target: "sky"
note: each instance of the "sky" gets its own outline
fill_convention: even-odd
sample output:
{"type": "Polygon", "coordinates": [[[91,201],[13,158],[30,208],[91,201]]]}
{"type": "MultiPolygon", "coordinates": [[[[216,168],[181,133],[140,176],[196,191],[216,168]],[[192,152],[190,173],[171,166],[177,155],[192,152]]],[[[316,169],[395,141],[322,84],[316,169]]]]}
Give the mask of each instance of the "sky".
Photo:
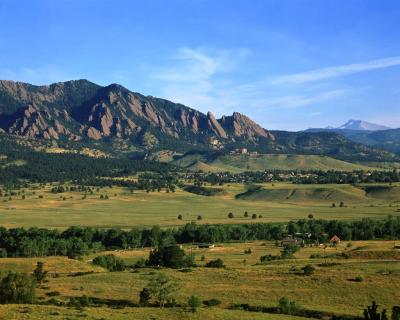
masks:
{"type": "Polygon", "coordinates": [[[218,117],[231,114],[235,111],[246,114],[267,129],[300,130],[312,127],[338,126],[350,119],[358,119],[394,127],[400,127],[400,0],[162,0],[25,0],[0,0],[0,79],[21,81],[39,85],[81,78],[103,85],[118,83],[133,91],[179,102],[204,112],[210,111],[218,117]]]}

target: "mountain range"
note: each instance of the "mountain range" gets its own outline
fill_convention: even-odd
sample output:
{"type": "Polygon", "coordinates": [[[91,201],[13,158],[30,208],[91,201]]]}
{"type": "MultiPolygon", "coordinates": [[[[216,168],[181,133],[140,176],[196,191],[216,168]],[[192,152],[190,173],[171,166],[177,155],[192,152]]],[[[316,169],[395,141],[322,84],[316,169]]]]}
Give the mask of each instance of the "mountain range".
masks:
{"type": "Polygon", "coordinates": [[[114,153],[123,152],[146,152],[165,149],[179,152],[213,150],[227,151],[237,148],[246,147],[250,150],[268,153],[303,154],[320,154],[348,160],[392,161],[398,157],[390,152],[357,143],[335,132],[302,132],[270,131],[262,127],[245,115],[235,112],[231,115],[217,119],[210,111],[206,114],[178,103],[133,92],[117,84],[101,86],[86,80],[77,80],[57,83],[45,86],[37,86],[25,83],[10,81],[0,81],[0,130],[3,136],[20,138],[38,143],[57,145],[70,148],[85,145],[106,148],[114,153]]]}
{"type": "MultiPolygon", "coordinates": [[[[372,131],[387,130],[392,128],[385,126],[361,120],[349,120],[344,124],[335,129],[348,130],[355,130],[372,131]]],[[[326,128],[330,130],[330,127],[326,128]]]]}

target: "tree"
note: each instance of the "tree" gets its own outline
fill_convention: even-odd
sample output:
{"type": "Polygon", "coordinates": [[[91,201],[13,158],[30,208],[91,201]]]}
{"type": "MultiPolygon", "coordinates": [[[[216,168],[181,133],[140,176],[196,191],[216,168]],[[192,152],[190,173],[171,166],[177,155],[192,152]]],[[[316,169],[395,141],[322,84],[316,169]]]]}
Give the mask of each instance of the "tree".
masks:
{"type": "Polygon", "coordinates": [[[365,308],[364,311],[364,319],[367,320],[388,320],[388,318],[386,314],[386,309],[383,310],[382,313],[379,313],[378,310],[378,306],[375,301],[373,301],[371,306],[367,306],[366,310],[365,308]]]}
{"type": "Polygon", "coordinates": [[[392,311],[391,320],[400,320],[400,306],[393,306],[392,311]]]}
{"type": "Polygon", "coordinates": [[[160,272],[149,280],[148,286],[150,294],[155,298],[156,302],[160,308],[164,307],[166,303],[174,303],[173,295],[179,290],[179,286],[174,280],[163,273],[160,272]]]}
{"type": "Polygon", "coordinates": [[[202,303],[199,297],[192,295],[188,300],[188,304],[192,312],[195,313],[199,307],[200,307],[202,303]]]}
{"type": "Polygon", "coordinates": [[[194,257],[191,255],[186,255],[185,251],[177,245],[171,245],[150,251],[148,262],[147,260],[147,265],[156,267],[161,266],[171,268],[175,268],[190,267],[194,265],[194,257]]]}
{"type": "Polygon", "coordinates": [[[139,295],[139,305],[142,306],[148,306],[151,299],[151,294],[150,289],[145,287],[146,288],[143,288],[139,295]]]}
{"type": "Polygon", "coordinates": [[[256,214],[252,214],[252,219],[254,219],[252,220],[257,219],[257,215],[256,214]]]}
{"type": "Polygon", "coordinates": [[[35,290],[36,284],[35,279],[27,274],[21,273],[10,272],[8,275],[1,279],[0,284],[0,303],[3,304],[30,304],[35,302],[36,298],[36,294],[35,290]]]}
{"type": "Polygon", "coordinates": [[[197,220],[202,220],[202,216],[200,215],[198,215],[197,218],[197,220]]]}
{"type": "Polygon", "coordinates": [[[45,271],[44,268],[44,262],[42,262],[38,261],[35,270],[33,271],[33,275],[36,280],[38,284],[40,284],[46,279],[48,271],[45,271]]]}
{"type": "Polygon", "coordinates": [[[182,214],[179,214],[178,216],[178,220],[182,220],[183,216],[182,218],[182,214]]]}
{"type": "Polygon", "coordinates": [[[246,210],[244,213],[244,217],[247,218],[248,216],[248,212],[246,210]]]}
{"type": "Polygon", "coordinates": [[[229,218],[231,219],[235,217],[234,216],[232,212],[229,212],[228,217],[229,218]]]}

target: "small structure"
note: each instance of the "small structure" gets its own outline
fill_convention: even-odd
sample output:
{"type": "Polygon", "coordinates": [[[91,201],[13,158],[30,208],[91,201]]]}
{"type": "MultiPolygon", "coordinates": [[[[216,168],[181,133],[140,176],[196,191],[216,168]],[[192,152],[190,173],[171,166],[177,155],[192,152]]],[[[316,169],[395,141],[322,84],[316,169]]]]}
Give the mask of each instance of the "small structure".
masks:
{"type": "Polygon", "coordinates": [[[214,244],[204,243],[200,243],[196,245],[198,246],[197,247],[200,249],[207,249],[214,248],[215,246],[214,244]]]}
{"type": "Polygon", "coordinates": [[[336,235],[335,235],[330,239],[330,243],[333,245],[336,245],[340,243],[341,241],[341,239],[336,235]]]}

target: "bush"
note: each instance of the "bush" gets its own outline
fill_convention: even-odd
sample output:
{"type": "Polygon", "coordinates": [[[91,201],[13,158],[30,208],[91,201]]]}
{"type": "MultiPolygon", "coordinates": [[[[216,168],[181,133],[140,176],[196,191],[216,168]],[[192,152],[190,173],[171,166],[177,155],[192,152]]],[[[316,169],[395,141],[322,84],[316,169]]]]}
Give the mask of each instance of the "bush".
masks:
{"type": "Polygon", "coordinates": [[[355,277],[354,281],[357,282],[363,282],[364,280],[364,278],[363,277],[359,275],[360,276],[355,277]]]}
{"type": "Polygon", "coordinates": [[[146,260],[142,258],[138,260],[133,266],[135,268],[142,268],[146,267],[146,260]]]}
{"type": "Polygon", "coordinates": [[[93,264],[100,266],[107,269],[112,272],[117,271],[121,271],[125,270],[126,267],[124,261],[120,258],[116,257],[115,255],[109,254],[111,255],[98,256],[93,260],[93,264]]]}
{"type": "Polygon", "coordinates": [[[188,300],[188,305],[193,313],[197,311],[198,307],[200,307],[202,303],[199,297],[192,295],[188,300]]]}
{"type": "Polygon", "coordinates": [[[36,298],[36,294],[35,290],[36,284],[35,279],[27,274],[21,273],[9,272],[5,277],[1,279],[0,284],[0,304],[30,304],[35,302],[36,298]]]}
{"type": "Polygon", "coordinates": [[[33,270],[33,275],[36,280],[37,283],[40,284],[46,279],[47,275],[48,272],[44,270],[44,263],[42,262],[37,262],[37,265],[34,271],[33,270]]]}
{"type": "Polygon", "coordinates": [[[299,311],[301,309],[299,305],[292,301],[289,301],[289,299],[285,297],[284,297],[280,299],[278,303],[278,307],[281,313],[284,314],[292,315],[299,311]]]}
{"type": "Polygon", "coordinates": [[[313,274],[315,270],[315,267],[309,264],[305,266],[302,269],[304,273],[304,275],[309,276],[313,274]]]}
{"type": "Polygon", "coordinates": [[[321,254],[311,254],[310,257],[310,259],[318,259],[322,258],[321,254]]]}
{"type": "Polygon", "coordinates": [[[244,253],[247,254],[251,254],[252,252],[253,251],[249,248],[245,250],[244,253]]]}
{"type": "Polygon", "coordinates": [[[221,304],[221,301],[217,299],[209,299],[211,300],[207,300],[203,301],[203,304],[208,307],[211,307],[216,306],[221,304]]]}
{"type": "Polygon", "coordinates": [[[278,260],[281,258],[278,256],[274,256],[270,254],[263,256],[260,257],[260,262],[262,263],[266,263],[270,261],[278,260]]]}
{"type": "Polygon", "coordinates": [[[207,262],[205,266],[209,268],[225,268],[225,266],[223,262],[223,260],[219,259],[215,259],[217,260],[212,260],[208,262],[207,262]]]}
{"type": "Polygon", "coordinates": [[[232,219],[230,218],[234,218],[234,216],[232,212],[229,212],[228,217],[228,218],[232,219]]]}
{"type": "Polygon", "coordinates": [[[142,306],[148,306],[151,299],[151,293],[150,289],[146,288],[143,288],[139,295],[139,305],[142,306]]]}
{"type": "Polygon", "coordinates": [[[297,245],[292,244],[285,246],[282,252],[281,253],[281,258],[284,259],[289,259],[294,258],[294,253],[296,253],[301,248],[297,245]]]}

